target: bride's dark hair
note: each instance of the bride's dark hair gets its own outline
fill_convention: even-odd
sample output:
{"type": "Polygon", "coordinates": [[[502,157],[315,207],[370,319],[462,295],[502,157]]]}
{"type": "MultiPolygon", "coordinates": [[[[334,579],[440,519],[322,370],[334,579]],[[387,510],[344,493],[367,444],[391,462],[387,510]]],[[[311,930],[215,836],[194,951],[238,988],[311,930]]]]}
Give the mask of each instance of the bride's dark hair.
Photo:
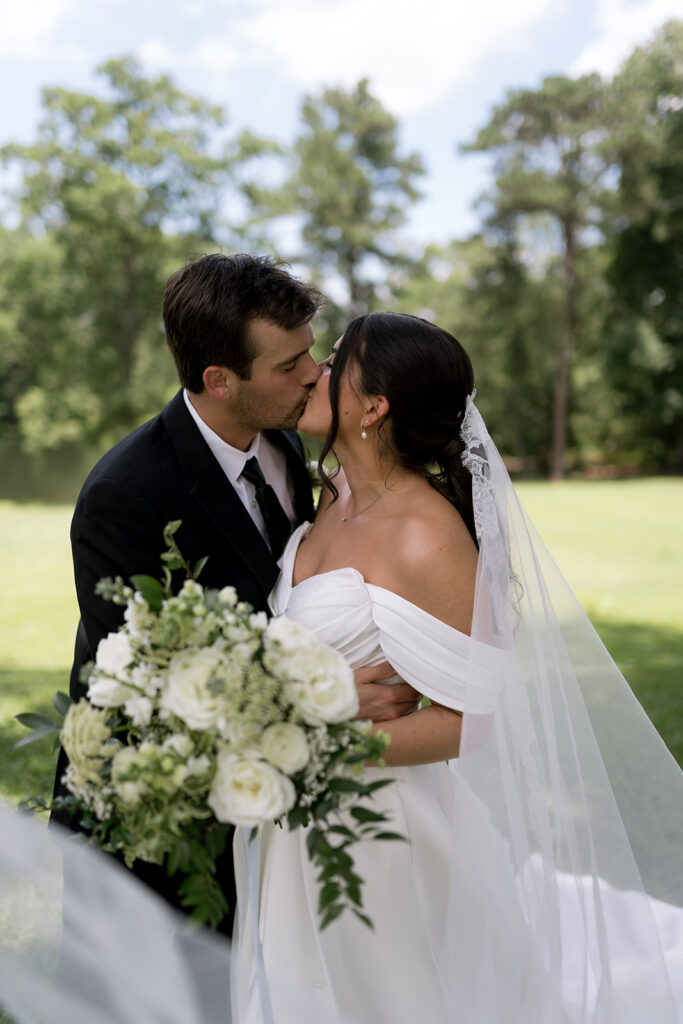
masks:
{"type": "Polygon", "coordinates": [[[337,349],[330,378],[329,395],[332,412],[332,423],[320,456],[321,477],[336,501],[338,493],[331,476],[323,469],[324,459],[333,448],[339,425],[338,402],[340,380],[347,369],[351,386],[358,394],[387,396],[390,411],[378,431],[379,440],[387,446],[399,465],[419,473],[457,508],[476,544],[473,510],[471,475],[462,463],[463,443],[460,432],[467,396],[473,391],[474,379],[471,361],[461,344],[448,332],[421,318],[404,314],[375,312],[354,319],[347,328],[337,349]],[[389,420],[390,438],[383,436],[383,429],[389,420]]]}

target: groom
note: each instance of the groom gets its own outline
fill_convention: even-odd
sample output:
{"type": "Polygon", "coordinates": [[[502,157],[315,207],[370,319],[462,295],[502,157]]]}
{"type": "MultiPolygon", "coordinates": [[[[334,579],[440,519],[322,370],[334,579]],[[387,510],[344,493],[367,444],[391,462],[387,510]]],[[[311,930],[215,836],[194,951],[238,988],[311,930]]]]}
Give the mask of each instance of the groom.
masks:
{"type": "MultiPolygon", "coordinates": [[[[95,583],[104,576],[161,575],[162,529],[171,520],[183,521],[175,539],[189,564],[209,556],[199,582],[208,587],[235,586],[240,599],[250,602],[256,610],[267,610],[267,597],[279,574],[277,560],[293,527],[314,515],[311,487],[300,441],[294,430],[320,372],[310,352],[314,339],[310,321],[325,300],[319,291],[294,278],[270,257],[210,254],[184,266],[169,279],[162,304],[166,336],[182,388],[160,414],[129,435],[101,459],[88,476],[76,504],[71,531],[76,588],[81,613],[69,692],[75,701],[86,694],[79,675],[81,666],[94,658],[99,641],[122,624],[121,608],[94,595],[95,583]]],[[[382,721],[414,709],[416,696],[410,686],[375,686],[374,681],[393,674],[386,664],[356,673],[361,717],[382,721]]],[[[178,907],[174,878],[167,878],[162,867],[136,862],[135,873],[178,907]]],[[[232,857],[228,852],[221,869],[227,901],[234,912],[235,899],[232,857]]],[[[60,781],[68,762],[62,749],[58,760],[55,796],[66,792],[60,781]]],[[[73,828],[76,824],[65,812],[54,812],[53,819],[73,828]]],[[[230,934],[232,919],[224,921],[221,930],[230,934]]]]}

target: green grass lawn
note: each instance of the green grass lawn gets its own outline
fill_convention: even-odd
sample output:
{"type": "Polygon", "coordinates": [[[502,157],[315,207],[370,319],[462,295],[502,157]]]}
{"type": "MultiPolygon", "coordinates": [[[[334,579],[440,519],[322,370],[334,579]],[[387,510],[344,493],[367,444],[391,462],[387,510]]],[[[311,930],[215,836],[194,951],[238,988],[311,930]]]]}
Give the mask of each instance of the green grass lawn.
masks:
{"type": "MultiPolygon", "coordinates": [[[[680,764],[683,760],[683,479],[652,479],[646,480],[520,484],[518,489],[532,519],[638,697],[680,764]]],[[[55,766],[49,740],[15,751],[12,745],[26,732],[12,717],[23,710],[49,711],[53,691],[67,688],[77,614],[68,537],[71,507],[0,502],[0,552],[4,584],[0,591],[0,795],[14,803],[27,794],[49,793],[55,766]]]]}

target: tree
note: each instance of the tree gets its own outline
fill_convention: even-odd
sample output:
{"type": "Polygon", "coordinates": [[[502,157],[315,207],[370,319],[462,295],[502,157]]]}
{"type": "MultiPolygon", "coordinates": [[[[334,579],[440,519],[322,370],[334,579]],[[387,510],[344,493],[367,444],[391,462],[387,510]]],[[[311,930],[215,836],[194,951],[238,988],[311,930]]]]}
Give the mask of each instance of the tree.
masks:
{"type": "Polygon", "coordinates": [[[555,322],[559,288],[554,276],[533,275],[523,261],[515,235],[475,236],[463,241],[455,240],[444,248],[428,247],[417,268],[404,279],[392,282],[400,310],[425,317],[441,325],[461,341],[472,358],[478,392],[477,402],[501,451],[505,454],[510,469],[516,472],[547,471],[552,411],[550,399],[554,357],[546,342],[555,322]]]}
{"type": "Polygon", "coordinates": [[[376,305],[375,282],[390,267],[405,260],[396,242],[396,230],[405,222],[406,204],[419,198],[416,182],[425,171],[417,154],[400,155],[397,121],[370,92],[367,80],[361,80],[353,89],[331,88],[305,98],[301,113],[303,128],[289,154],[290,169],[284,185],[277,190],[249,189],[248,198],[259,205],[264,216],[296,215],[301,225],[302,250],[296,258],[316,268],[322,280],[331,278],[343,284],[344,295],[337,304],[339,318],[327,313],[331,321],[361,314],[376,305]]]}
{"type": "Polygon", "coordinates": [[[608,141],[619,175],[610,228],[610,263],[608,271],[613,300],[606,319],[605,369],[615,388],[624,443],[642,450],[646,459],[683,470],[683,100],[683,21],[668,22],[648,45],[635,50],[612,82],[611,101],[618,114],[608,141]]]}
{"type": "Polygon", "coordinates": [[[159,306],[165,278],[187,255],[216,245],[221,193],[230,180],[237,153],[217,140],[225,119],[222,110],[178,90],[168,76],[146,79],[133,59],[109,60],[98,71],[106,86],[104,98],[51,87],[43,92],[44,115],[32,145],[8,145],[2,151],[3,160],[17,162],[22,172],[18,203],[23,220],[15,246],[23,253],[16,267],[4,275],[14,313],[13,325],[4,324],[3,348],[16,348],[17,330],[24,343],[24,371],[13,370],[22,392],[15,393],[13,411],[23,435],[34,448],[55,447],[69,439],[107,440],[131,427],[165,398],[174,378],[160,328],[159,306]]]}
{"type": "Polygon", "coordinates": [[[489,198],[492,210],[488,226],[509,229],[510,222],[533,215],[547,214],[558,227],[563,297],[557,342],[553,408],[553,435],[551,477],[562,477],[567,444],[570,374],[579,332],[580,289],[579,260],[582,247],[590,243],[589,228],[599,222],[608,166],[598,145],[605,133],[604,85],[598,75],[588,75],[577,79],[555,76],[546,78],[538,90],[511,90],[503,104],[495,108],[490,121],[463,150],[493,152],[496,156],[495,191],[489,198]]]}

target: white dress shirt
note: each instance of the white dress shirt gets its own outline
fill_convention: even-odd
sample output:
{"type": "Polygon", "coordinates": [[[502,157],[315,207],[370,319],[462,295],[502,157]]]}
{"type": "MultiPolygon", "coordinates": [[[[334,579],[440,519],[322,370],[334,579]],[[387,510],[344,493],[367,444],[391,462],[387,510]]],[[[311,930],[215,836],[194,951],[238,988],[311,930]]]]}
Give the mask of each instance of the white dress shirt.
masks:
{"type": "Polygon", "coordinates": [[[240,476],[249,457],[256,457],[267,483],[273,488],[292,525],[296,522],[292,483],[289,477],[285,454],[260,433],[256,435],[247,451],[243,451],[228,444],[205,423],[191,403],[186,389],[183,392],[186,405],[203,437],[261,534],[268,544],[268,536],[264,521],[255,496],[255,487],[249,482],[240,476]]]}

